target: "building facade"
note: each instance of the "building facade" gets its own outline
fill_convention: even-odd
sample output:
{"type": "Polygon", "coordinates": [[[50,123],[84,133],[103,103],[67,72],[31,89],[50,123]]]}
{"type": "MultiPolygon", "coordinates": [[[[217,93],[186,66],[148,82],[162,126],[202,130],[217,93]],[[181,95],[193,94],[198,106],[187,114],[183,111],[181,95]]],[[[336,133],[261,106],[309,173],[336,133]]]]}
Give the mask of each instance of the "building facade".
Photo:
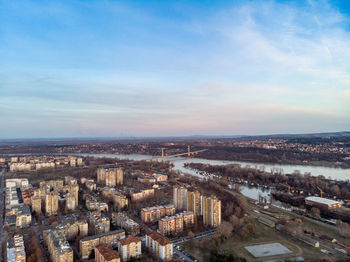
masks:
{"type": "Polygon", "coordinates": [[[57,215],[58,211],[58,193],[54,191],[53,191],[48,194],[46,194],[45,199],[45,213],[47,216],[56,215],[57,215]]]}
{"type": "Polygon", "coordinates": [[[315,207],[322,209],[329,210],[336,209],[341,207],[341,202],[319,197],[314,197],[310,196],[312,197],[306,197],[305,200],[305,204],[310,206],[315,207]]]}
{"type": "Polygon", "coordinates": [[[202,202],[201,207],[204,225],[208,225],[214,227],[218,227],[221,223],[221,202],[216,196],[212,196],[208,197],[202,196],[202,202]]]}
{"type": "Polygon", "coordinates": [[[182,232],[185,228],[190,226],[194,224],[194,216],[193,212],[189,211],[184,211],[184,212],[177,214],[174,216],[169,217],[165,217],[159,220],[158,225],[159,232],[164,235],[175,234],[182,232]]]}
{"type": "Polygon", "coordinates": [[[140,232],[140,225],[130,218],[129,218],[125,212],[115,212],[113,213],[112,214],[112,223],[114,223],[118,226],[126,230],[129,234],[134,235],[138,235],[140,232]]]}
{"type": "Polygon", "coordinates": [[[73,262],[74,260],[73,251],[66,239],[62,231],[58,230],[45,230],[43,233],[45,243],[48,248],[52,262],[73,262]]]}
{"type": "Polygon", "coordinates": [[[110,231],[110,219],[105,216],[98,211],[92,211],[94,212],[89,212],[87,216],[88,216],[90,226],[94,228],[94,233],[97,234],[105,233],[110,231]]]}
{"type": "Polygon", "coordinates": [[[86,237],[80,240],[79,244],[81,256],[82,256],[82,259],[88,259],[91,254],[93,249],[98,245],[103,243],[111,245],[113,247],[117,247],[118,243],[119,240],[125,238],[125,231],[123,230],[117,230],[113,231],[110,231],[106,233],[86,237]]]}
{"type": "Polygon", "coordinates": [[[155,231],[151,232],[146,235],[146,247],[153,253],[161,260],[171,260],[173,256],[173,245],[171,241],[167,238],[155,231]]]}
{"type": "Polygon", "coordinates": [[[141,211],[141,218],[143,222],[148,223],[157,221],[161,218],[167,216],[171,216],[175,215],[175,206],[171,204],[163,206],[157,206],[142,208],[141,211]]]}
{"type": "Polygon", "coordinates": [[[69,192],[66,196],[66,208],[69,210],[75,210],[77,206],[76,203],[76,199],[74,195],[70,193],[69,192]]]}
{"type": "Polygon", "coordinates": [[[187,195],[188,191],[187,188],[183,187],[184,186],[178,187],[180,186],[175,186],[173,189],[173,201],[176,209],[179,210],[187,210],[187,195]]]}
{"type": "Polygon", "coordinates": [[[42,199],[38,196],[33,196],[31,200],[31,201],[32,212],[34,212],[38,214],[42,213],[41,212],[42,203],[42,199]]]}
{"type": "Polygon", "coordinates": [[[26,256],[25,247],[24,243],[23,236],[18,234],[8,239],[7,244],[7,262],[26,262],[26,256]]]}
{"type": "Polygon", "coordinates": [[[112,249],[112,246],[107,244],[100,244],[95,247],[95,262],[120,262],[120,258],[118,252],[112,249]]]}
{"type": "Polygon", "coordinates": [[[118,243],[118,249],[120,256],[124,262],[132,258],[136,258],[141,256],[142,252],[141,247],[141,241],[140,237],[133,236],[129,236],[125,238],[120,240],[118,243]]]}
{"type": "Polygon", "coordinates": [[[123,183],[123,170],[120,168],[98,168],[97,173],[97,182],[100,184],[111,187],[115,187],[117,185],[122,185],[123,183]]]}
{"type": "Polygon", "coordinates": [[[191,211],[193,212],[195,216],[197,216],[201,215],[201,195],[199,191],[198,190],[191,192],[192,191],[188,191],[187,196],[187,211],[191,211]]]}
{"type": "Polygon", "coordinates": [[[145,190],[141,190],[138,192],[132,193],[131,196],[131,200],[135,202],[136,201],[142,200],[147,198],[155,196],[154,195],[154,191],[155,193],[154,189],[143,189],[145,190]]]}

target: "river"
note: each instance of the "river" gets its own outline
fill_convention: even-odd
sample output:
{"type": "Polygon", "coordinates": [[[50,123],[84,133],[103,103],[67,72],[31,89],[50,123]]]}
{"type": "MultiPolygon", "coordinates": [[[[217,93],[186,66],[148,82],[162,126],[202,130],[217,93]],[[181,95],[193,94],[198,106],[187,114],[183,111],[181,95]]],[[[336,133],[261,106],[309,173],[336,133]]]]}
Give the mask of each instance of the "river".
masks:
{"type": "MultiPolygon", "coordinates": [[[[189,173],[193,175],[198,175],[198,173],[193,170],[184,167],[184,163],[200,163],[212,165],[217,165],[238,164],[244,167],[249,167],[267,171],[267,172],[276,171],[280,171],[285,174],[291,174],[295,172],[299,172],[301,174],[309,173],[313,176],[317,176],[322,175],[328,178],[335,180],[350,180],[350,169],[346,169],[331,167],[316,166],[298,165],[267,164],[250,162],[236,161],[216,160],[212,160],[197,158],[175,157],[175,158],[166,159],[170,161],[174,164],[174,169],[183,172],[189,173]]],[[[147,160],[153,157],[148,155],[134,154],[76,154],[82,156],[109,157],[122,159],[141,160],[147,160]]]]}
{"type": "MultiPolygon", "coordinates": [[[[174,170],[200,177],[205,179],[205,177],[202,173],[192,169],[184,167],[184,163],[200,163],[212,165],[217,165],[238,164],[244,167],[249,167],[267,171],[268,172],[275,171],[279,171],[285,174],[290,174],[298,171],[301,174],[309,173],[313,176],[317,176],[321,175],[336,180],[346,180],[350,179],[350,169],[346,169],[327,167],[317,166],[295,165],[266,164],[248,162],[236,161],[212,160],[197,158],[175,157],[175,158],[166,159],[170,161],[174,164],[174,170]]],[[[260,196],[265,197],[269,203],[269,199],[270,190],[268,189],[257,187],[251,187],[243,185],[241,188],[241,193],[246,196],[253,199],[258,200],[260,196]]],[[[152,158],[152,156],[139,154],[131,154],[127,155],[123,154],[75,154],[82,156],[105,157],[122,159],[139,160],[146,160],[152,158]]]]}

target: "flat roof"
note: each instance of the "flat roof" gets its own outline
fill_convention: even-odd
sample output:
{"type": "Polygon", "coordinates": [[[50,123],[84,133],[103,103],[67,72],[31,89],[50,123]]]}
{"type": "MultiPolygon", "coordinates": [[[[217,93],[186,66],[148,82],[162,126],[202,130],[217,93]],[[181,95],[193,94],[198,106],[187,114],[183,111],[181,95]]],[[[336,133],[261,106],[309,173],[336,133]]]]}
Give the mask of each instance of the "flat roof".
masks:
{"type": "Polygon", "coordinates": [[[125,230],[121,229],[117,230],[116,230],[103,233],[96,235],[88,236],[80,240],[81,241],[85,241],[93,239],[98,238],[105,236],[116,234],[124,233],[125,235],[125,230]]]}
{"type": "Polygon", "coordinates": [[[328,205],[339,204],[340,202],[329,199],[318,197],[312,196],[310,197],[306,197],[305,199],[310,201],[317,202],[319,203],[328,205]]]}
{"type": "Polygon", "coordinates": [[[288,249],[288,248],[281,244],[276,242],[276,243],[263,244],[259,245],[246,246],[244,247],[250,254],[256,258],[272,256],[287,254],[293,253],[292,252],[292,251],[288,249]]]}

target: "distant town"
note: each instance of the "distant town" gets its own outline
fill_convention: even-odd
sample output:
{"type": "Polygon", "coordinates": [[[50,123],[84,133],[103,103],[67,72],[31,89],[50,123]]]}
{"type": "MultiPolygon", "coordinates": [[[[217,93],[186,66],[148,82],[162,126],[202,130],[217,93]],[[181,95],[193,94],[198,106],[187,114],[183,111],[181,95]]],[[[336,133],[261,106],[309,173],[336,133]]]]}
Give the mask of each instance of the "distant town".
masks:
{"type": "Polygon", "coordinates": [[[283,151],[275,162],[288,162],[286,156],[293,151],[297,160],[303,154],[314,157],[301,163],[314,167],[318,161],[320,168],[337,169],[323,162],[322,156],[332,154],[337,158],[339,171],[348,164],[350,144],[348,137],[334,138],[276,138],[204,139],[185,141],[145,141],[101,142],[97,141],[73,143],[66,142],[60,145],[38,144],[2,145],[0,149],[1,185],[1,255],[4,261],[181,261],[252,261],[310,261],[315,257],[324,257],[336,261],[343,261],[350,258],[350,185],[348,181],[312,174],[293,173],[289,174],[277,169],[265,170],[257,167],[232,163],[212,164],[217,160],[235,159],[237,152],[253,156],[253,161],[259,162],[258,156],[262,150],[283,151]],[[178,170],[177,161],[183,161],[178,170]],[[224,151],[226,157],[220,158],[224,151]]]}

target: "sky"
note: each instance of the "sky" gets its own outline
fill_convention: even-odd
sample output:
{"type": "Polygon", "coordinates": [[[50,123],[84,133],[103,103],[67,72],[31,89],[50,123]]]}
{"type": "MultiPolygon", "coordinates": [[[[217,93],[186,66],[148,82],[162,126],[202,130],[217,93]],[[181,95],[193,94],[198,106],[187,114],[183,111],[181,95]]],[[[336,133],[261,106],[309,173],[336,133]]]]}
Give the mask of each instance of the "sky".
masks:
{"type": "Polygon", "coordinates": [[[350,5],[343,1],[148,1],[76,1],[72,0],[48,1],[0,1],[0,138],[103,137],[215,135],[244,135],[350,131],[350,5]]]}

